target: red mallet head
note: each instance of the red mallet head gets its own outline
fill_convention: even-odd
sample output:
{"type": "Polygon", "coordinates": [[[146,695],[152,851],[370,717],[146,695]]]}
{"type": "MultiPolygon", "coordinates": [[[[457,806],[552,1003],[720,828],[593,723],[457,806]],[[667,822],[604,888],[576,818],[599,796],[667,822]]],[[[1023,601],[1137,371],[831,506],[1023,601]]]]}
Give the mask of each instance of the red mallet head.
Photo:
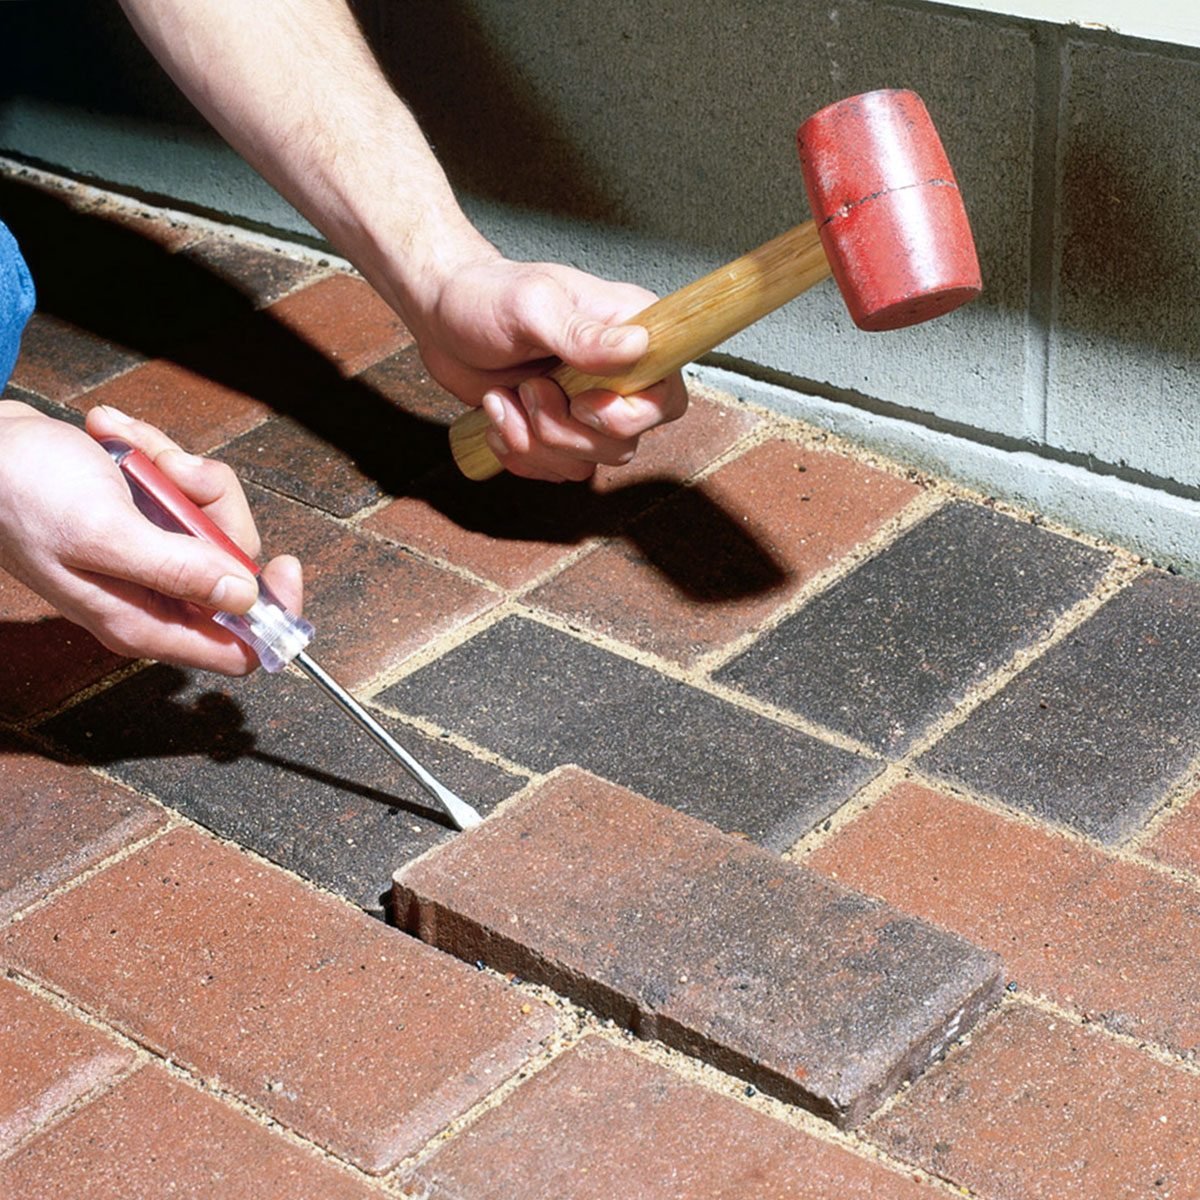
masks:
{"type": "Polygon", "coordinates": [[[971,232],[958,185],[924,103],[910,90],[881,90],[850,97],[820,110],[801,125],[797,137],[801,165],[813,215],[833,274],[856,325],[867,331],[896,329],[940,316],[980,295],[981,277],[971,232]]]}

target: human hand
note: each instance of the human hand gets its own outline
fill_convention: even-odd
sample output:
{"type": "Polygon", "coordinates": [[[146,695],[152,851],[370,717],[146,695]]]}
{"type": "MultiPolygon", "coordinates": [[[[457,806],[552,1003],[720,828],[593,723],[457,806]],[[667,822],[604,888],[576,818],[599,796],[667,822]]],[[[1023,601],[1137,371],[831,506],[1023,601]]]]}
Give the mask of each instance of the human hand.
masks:
{"type": "MultiPolygon", "coordinates": [[[[225,551],[196,538],[161,530],[136,510],[125,478],[106,452],[89,434],[16,401],[0,401],[0,565],[116,653],[243,676],[259,665],[252,651],[210,618],[214,609],[243,614],[258,596],[258,583],[246,568],[225,551]]],[[[119,438],[145,452],[168,477],[253,558],[261,543],[241,487],[228,466],[187,454],[159,430],[109,408],[92,408],[86,427],[95,436],[119,438]]],[[[302,600],[301,564],[287,555],[268,562],[262,575],[286,606],[299,613],[302,600]]]]}
{"type": "Polygon", "coordinates": [[[596,388],[569,399],[544,373],[557,358],[590,375],[611,376],[636,363],[647,351],[648,335],[644,327],[624,323],[655,300],[653,294],[635,286],[606,281],[561,264],[519,263],[486,253],[444,275],[428,302],[405,309],[423,358],[434,379],[466,403],[483,406],[493,424],[487,442],[508,471],[524,477],[557,481],[589,479],[598,464],[622,465],[632,460],[642,433],[681,416],[687,408],[687,392],[678,372],[645,391],[627,397],[596,388]]]}

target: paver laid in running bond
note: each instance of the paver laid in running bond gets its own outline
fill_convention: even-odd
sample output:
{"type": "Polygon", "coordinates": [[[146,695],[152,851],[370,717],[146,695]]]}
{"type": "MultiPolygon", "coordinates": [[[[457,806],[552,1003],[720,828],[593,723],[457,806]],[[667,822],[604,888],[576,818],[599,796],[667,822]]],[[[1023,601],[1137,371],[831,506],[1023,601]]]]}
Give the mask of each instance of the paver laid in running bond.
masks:
{"type": "Polygon", "coordinates": [[[467,959],[544,982],[626,1027],[696,1055],[841,1125],[856,1125],[903,1081],[920,1073],[998,997],[1000,964],[993,955],[702,822],[570,768],[463,836],[397,873],[394,905],[397,921],[430,943],[467,959]]]}

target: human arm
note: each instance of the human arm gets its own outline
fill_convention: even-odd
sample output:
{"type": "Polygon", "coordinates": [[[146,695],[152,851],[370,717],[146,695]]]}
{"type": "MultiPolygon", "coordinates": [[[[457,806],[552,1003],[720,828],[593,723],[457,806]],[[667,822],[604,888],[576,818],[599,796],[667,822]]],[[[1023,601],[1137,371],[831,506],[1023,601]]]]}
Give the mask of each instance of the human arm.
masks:
{"type": "MultiPolygon", "coordinates": [[[[108,454],[89,434],[16,401],[0,401],[0,565],[115,653],[203,668],[231,675],[247,674],[259,664],[250,650],[210,618],[213,609],[244,613],[258,596],[257,584],[249,572],[228,553],[197,539],[160,530],[137,511],[125,479],[108,454]]],[[[96,436],[117,437],[139,448],[249,554],[258,555],[260,542],[246,500],[231,470],[219,463],[187,454],[156,428],[103,407],[88,413],[87,429],[96,436]]],[[[299,564],[287,555],[268,563],[262,574],[284,603],[298,612],[303,598],[299,564]]]]}
{"type": "Polygon", "coordinates": [[[615,374],[639,359],[646,349],[646,331],[623,322],[654,299],[644,289],[603,280],[560,264],[514,262],[504,257],[466,218],[416,122],[384,77],[343,0],[121,0],[138,33],[186,94],[229,143],[345,255],[409,325],[433,378],[467,404],[480,405],[502,422],[491,438],[509,470],[536,478],[585,479],[598,463],[627,462],[643,432],[683,413],[687,396],[678,374],[632,398],[596,390],[568,402],[555,386],[539,376],[548,359],[559,358],[592,375],[615,374]]]}

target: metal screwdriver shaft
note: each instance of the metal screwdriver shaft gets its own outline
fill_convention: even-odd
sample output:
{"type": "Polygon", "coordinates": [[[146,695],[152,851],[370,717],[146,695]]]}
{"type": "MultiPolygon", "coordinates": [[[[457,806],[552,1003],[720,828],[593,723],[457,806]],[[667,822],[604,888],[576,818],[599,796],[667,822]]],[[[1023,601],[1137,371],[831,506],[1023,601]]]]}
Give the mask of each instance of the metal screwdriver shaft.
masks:
{"type": "Polygon", "coordinates": [[[324,693],[360,724],[427,792],[437,800],[460,830],[465,830],[481,824],[482,818],[476,810],[439,782],[418,762],[345,690],[302,650],[290,660],[325,692],[324,693]]]}
{"type": "Polygon", "coordinates": [[[310,622],[287,609],[272,592],[261,575],[261,569],[141,451],[120,439],[102,438],[101,443],[125,477],[138,510],[159,528],[198,537],[222,548],[245,566],[258,580],[259,598],[245,614],[213,613],[213,619],[253,649],[265,671],[274,674],[294,663],[383,747],[438,802],[459,830],[469,829],[482,823],[481,814],[430,775],[356,700],[304,652],[315,632],[310,622]]]}

